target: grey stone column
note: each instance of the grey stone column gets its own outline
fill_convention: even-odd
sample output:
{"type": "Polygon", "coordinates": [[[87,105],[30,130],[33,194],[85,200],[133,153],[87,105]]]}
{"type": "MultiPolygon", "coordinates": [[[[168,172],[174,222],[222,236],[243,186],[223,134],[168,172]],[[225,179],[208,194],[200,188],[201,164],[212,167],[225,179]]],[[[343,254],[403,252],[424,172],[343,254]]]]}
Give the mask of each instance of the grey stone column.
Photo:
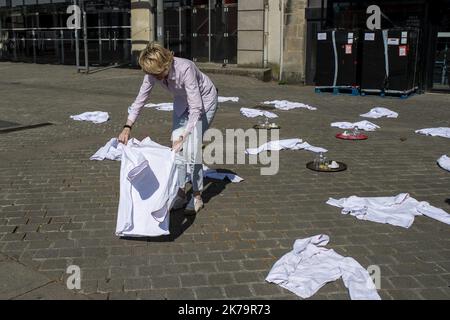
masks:
{"type": "Polygon", "coordinates": [[[238,3],[238,66],[257,67],[263,67],[264,51],[264,0],[240,0],[238,3]]]}
{"type": "Polygon", "coordinates": [[[285,25],[284,34],[284,63],[283,80],[292,83],[303,83],[305,76],[306,28],[305,9],[307,6],[307,0],[285,0],[286,6],[284,21],[285,25]]]}
{"type": "Polygon", "coordinates": [[[149,41],[154,41],[156,35],[154,26],[155,22],[154,5],[154,0],[131,0],[131,36],[133,61],[133,65],[136,66],[138,65],[137,61],[139,56],[140,51],[143,50],[149,41]]]}

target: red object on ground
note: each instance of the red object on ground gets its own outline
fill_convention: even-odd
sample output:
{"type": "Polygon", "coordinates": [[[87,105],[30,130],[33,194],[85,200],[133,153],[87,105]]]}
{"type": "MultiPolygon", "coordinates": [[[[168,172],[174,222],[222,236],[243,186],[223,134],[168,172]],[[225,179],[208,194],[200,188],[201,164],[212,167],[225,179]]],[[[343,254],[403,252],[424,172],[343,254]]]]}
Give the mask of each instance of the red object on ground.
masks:
{"type": "Polygon", "coordinates": [[[356,135],[345,135],[342,133],[338,133],[340,134],[336,134],[336,138],[346,140],[364,140],[368,139],[368,136],[363,134],[356,135]]]}

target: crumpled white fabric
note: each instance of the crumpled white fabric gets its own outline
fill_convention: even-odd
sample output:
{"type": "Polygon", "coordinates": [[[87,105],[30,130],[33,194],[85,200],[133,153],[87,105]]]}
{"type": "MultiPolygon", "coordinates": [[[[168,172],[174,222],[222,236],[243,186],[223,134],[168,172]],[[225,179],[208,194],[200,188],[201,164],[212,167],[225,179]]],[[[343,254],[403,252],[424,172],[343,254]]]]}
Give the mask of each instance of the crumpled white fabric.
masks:
{"type": "MultiPolygon", "coordinates": [[[[123,144],[119,143],[118,139],[116,138],[112,138],[102,147],[93,155],[90,158],[90,160],[94,160],[101,161],[105,159],[117,161],[120,161],[122,154],[123,144]]],[[[133,144],[138,142],[133,138],[131,139],[130,139],[128,143],[132,143],[133,144]]]]}
{"type": "Polygon", "coordinates": [[[384,223],[408,228],[413,224],[415,216],[424,215],[450,225],[450,215],[443,210],[430,205],[428,202],[422,201],[420,202],[412,197],[407,193],[403,193],[392,197],[364,197],[352,196],[348,198],[335,199],[331,198],[325,203],[330,205],[342,208],[341,214],[349,214],[361,220],[366,220],[380,223],[384,223]]]}
{"type": "Polygon", "coordinates": [[[438,136],[448,138],[450,138],[450,128],[448,127],[438,127],[436,128],[429,128],[417,130],[416,129],[415,133],[432,136],[438,136]]]}
{"type": "Polygon", "coordinates": [[[379,126],[373,123],[366,120],[361,121],[353,123],[349,122],[337,122],[331,123],[332,128],[333,127],[337,127],[343,129],[351,129],[356,127],[361,130],[368,131],[374,131],[379,128],[381,128],[379,126]]]}
{"type": "Polygon", "coordinates": [[[218,98],[218,102],[220,103],[229,102],[227,101],[232,102],[239,102],[239,97],[227,97],[219,96],[218,98]]]}
{"type": "Polygon", "coordinates": [[[281,257],[274,265],[266,278],[267,283],[268,282],[277,284],[303,298],[308,298],[312,296],[322,287],[328,282],[335,281],[342,277],[344,285],[348,288],[351,300],[382,300],[378,294],[375,286],[367,270],[362,267],[356,260],[350,257],[344,257],[335,252],[334,250],[325,248],[329,241],[329,236],[322,234],[308,238],[296,240],[292,251],[281,257]]]}
{"type": "Polygon", "coordinates": [[[437,161],[440,167],[450,172],[450,157],[446,156],[448,155],[442,155],[437,161]]]}
{"type": "Polygon", "coordinates": [[[96,111],[92,111],[94,112],[85,112],[81,114],[75,115],[71,115],[70,118],[77,121],[89,121],[94,123],[97,124],[106,122],[109,118],[109,116],[108,112],[96,111]]]}
{"type": "Polygon", "coordinates": [[[157,236],[170,234],[169,229],[169,212],[179,189],[178,182],[178,171],[176,167],[176,154],[169,148],[160,145],[149,138],[145,138],[141,143],[135,139],[122,148],[122,154],[120,174],[120,193],[116,231],[116,235],[137,237],[144,236],[157,236]]]}
{"type": "Polygon", "coordinates": [[[262,145],[257,148],[252,148],[246,149],[246,153],[251,155],[255,155],[260,153],[264,151],[276,151],[288,149],[293,150],[300,150],[302,149],[318,153],[321,152],[326,152],[329,150],[319,147],[313,146],[306,142],[303,142],[303,140],[298,138],[294,138],[292,139],[288,139],[271,141],[262,145]]]}
{"type": "Polygon", "coordinates": [[[143,106],[146,108],[155,108],[160,111],[173,111],[174,105],[173,107],[173,103],[162,103],[156,104],[150,103],[143,106]]]}
{"type": "Polygon", "coordinates": [[[244,180],[244,179],[239,176],[235,174],[229,173],[225,173],[219,172],[216,170],[208,168],[206,165],[203,165],[203,176],[206,178],[214,179],[219,180],[223,180],[227,179],[231,181],[233,183],[238,183],[244,180]]]}
{"type": "Polygon", "coordinates": [[[264,116],[268,118],[275,118],[279,117],[277,115],[273,113],[268,111],[264,111],[256,109],[246,108],[241,108],[240,110],[241,114],[247,117],[252,118],[260,116],[264,116]]]}
{"type": "Polygon", "coordinates": [[[297,108],[305,108],[309,110],[317,110],[317,108],[303,103],[296,102],[292,102],[285,100],[275,100],[271,101],[267,101],[263,102],[264,104],[269,105],[274,105],[276,109],[285,110],[289,110],[297,108]]]}
{"type": "Polygon", "coordinates": [[[371,118],[375,118],[375,119],[384,117],[391,118],[396,118],[398,117],[398,113],[386,108],[382,107],[376,107],[372,109],[367,113],[359,115],[362,117],[371,118]]]}

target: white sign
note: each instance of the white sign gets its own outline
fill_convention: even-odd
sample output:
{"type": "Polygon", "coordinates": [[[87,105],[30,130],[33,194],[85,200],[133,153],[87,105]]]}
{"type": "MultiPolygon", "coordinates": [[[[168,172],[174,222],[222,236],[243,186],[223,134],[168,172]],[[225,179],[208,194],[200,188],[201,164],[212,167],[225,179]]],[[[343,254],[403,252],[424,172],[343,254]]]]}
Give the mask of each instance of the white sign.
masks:
{"type": "Polygon", "coordinates": [[[345,47],[345,54],[352,54],[352,45],[347,44],[345,47]]]}
{"type": "Polygon", "coordinates": [[[400,44],[400,40],[397,38],[389,38],[388,41],[388,45],[398,45],[400,44]]]}
{"type": "Polygon", "coordinates": [[[401,38],[402,37],[403,38],[407,38],[408,36],[408,32],[402,32],[401,38]]]}
{"type": "Polygon", "coordinates": [[[375,39],[375,33],[365,33],[365,40],[368,41],[374,41],[375,39]]]}
{"type": "Polygon", "coordinates": [[[407,46],[400,46],[399,49],[399,56],[403,57],[406,56],[407,56],[407,46]]]}
{"type": "Polygon", "coordinates": [[[348,39],[353,39],[354,37],[354,33],[348,33],[348,39]]]}
{"type": "Polygon", "coordinates": [[[381,29],[381,10],[379,6],[376,5],[372,5],[368,7],[366,12],[367,14],[371,14],[368,18],[366,22],[367,28],[370,30],[381,29]]]}
{"type": "Polygon", "coordinates": [[[348,44],[353,44],[354,40],[352,39],[348,39],[348,44]]]}
{"type": "Polygon", "coordinates": [[[407,44],[408,43],[408,39],[406,38],[402,38],[401,40],[401,44],[407,44]]]}
{"type": "Polygon", "coordinates": [[[327,40],[327,34],[325,33],[318,33],[318,40],[327,40]]]}

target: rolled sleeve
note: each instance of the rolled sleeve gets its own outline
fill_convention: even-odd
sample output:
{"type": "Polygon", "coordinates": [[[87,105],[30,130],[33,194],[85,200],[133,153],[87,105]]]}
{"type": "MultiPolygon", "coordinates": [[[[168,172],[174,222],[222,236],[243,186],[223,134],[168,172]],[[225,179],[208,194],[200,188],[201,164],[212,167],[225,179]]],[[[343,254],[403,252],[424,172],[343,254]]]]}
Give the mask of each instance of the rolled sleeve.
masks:
{"type": "Polygon", "coordinates": [[[139,92],[133,104],[129,107],[128,112],[128,120],[134,123],[139,115],[139,114],[147,99],[155,83],[155,80],[151,77],[147,75],[145,75],[139,92]]]}
{"type": "Polygon", "coordinates": [[[195,71],[192,67],[188,67],[184,76],[184,82],[187,99],[189,109],[189,113],[188,122],[186,127],[185,134],[186,135],[190,134],[195,126],[199,119],[202,114],[203,108],[203,103],[198,82],[195,71]]]}

